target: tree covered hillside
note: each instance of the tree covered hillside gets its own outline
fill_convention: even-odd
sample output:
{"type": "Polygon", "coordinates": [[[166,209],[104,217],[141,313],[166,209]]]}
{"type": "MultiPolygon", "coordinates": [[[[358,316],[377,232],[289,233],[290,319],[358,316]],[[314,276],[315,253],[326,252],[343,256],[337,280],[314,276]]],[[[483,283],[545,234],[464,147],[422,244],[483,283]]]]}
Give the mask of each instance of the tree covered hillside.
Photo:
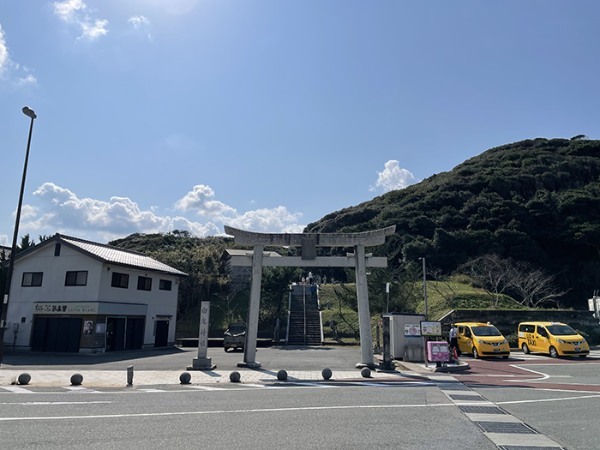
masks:
{"type": "Polygon", "coordinates": [[[356,232],[396,225],[396,233],[375,253],[388,256],[392,269],[426,256],[428,265],[448,275],[468,261],[481,256],[491,254],[529,264],[554,276],[559,288],[566,292],[561,301],[561,305],[587,310],[586,300],[600,285],[600,141],[584,139],[580,136],[572,139],[537,139],[518,142],[491,149],[459,165],[451,171],[435,175],[405,189],[390,192],[367,202],[332,213],[307,227],[308,232],[356,232]]]}

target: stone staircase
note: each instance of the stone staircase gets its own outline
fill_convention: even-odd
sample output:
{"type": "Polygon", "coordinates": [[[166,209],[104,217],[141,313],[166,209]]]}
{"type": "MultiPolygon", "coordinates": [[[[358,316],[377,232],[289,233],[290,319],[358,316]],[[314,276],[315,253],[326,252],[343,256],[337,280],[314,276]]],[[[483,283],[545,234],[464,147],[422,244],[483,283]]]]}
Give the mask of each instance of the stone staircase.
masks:
{"type": "Polygon", "coordinates": [[[316,285],[292,285],[292,289],[289,306],[287,343],[290,345],[322,345],[323,334],[322,329],[321,314],[319,310],[318,291],[316,285]]]}

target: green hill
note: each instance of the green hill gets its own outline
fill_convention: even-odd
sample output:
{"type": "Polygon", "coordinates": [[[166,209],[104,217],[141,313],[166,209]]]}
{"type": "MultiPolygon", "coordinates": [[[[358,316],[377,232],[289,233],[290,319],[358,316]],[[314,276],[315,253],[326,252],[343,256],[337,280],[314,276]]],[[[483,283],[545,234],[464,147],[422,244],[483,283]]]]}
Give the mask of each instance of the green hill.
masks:
{"type": "Polygon", "coordinates": [[[561,301],[563,306],[587,309],[586,301],[600,285],[600,140],[569,139],[533,139],[493,148],[459,165],[451,171],[435,175],[405,189],[390,192],[367,202],[332,213],[307,227],[308,232],[356,232],[396,225],[396,232],[375,254],[388,256],[392,269],[425,256],[429,264],[448,275],[468,260],[492,253],[541,268],[547,273],[555,276],[560,289],[567,292],[561,301]]]}

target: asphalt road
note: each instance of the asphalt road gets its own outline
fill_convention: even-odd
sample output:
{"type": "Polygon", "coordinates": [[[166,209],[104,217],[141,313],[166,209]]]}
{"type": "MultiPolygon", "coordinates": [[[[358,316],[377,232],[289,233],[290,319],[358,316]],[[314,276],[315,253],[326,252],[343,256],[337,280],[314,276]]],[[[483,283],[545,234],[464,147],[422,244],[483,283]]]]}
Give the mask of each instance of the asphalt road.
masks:
{"type": "MultiPolygon", "coordinates": [[[[367,446],[386,448],[478,449],[503,448],[482,425],[489,426],[488,419],[475,419],[467,412],[471,408],[499,408],[507,414],[495,416],[501,421],[516,421],[552,442],[553,448],[600,449],[597,427],[600,414],[600,353],[596,350],[588,359],[554,359],[548,357],[515,353],[507,360],[476,360],[464,357],[471,367],[469,371],[447,375],[430,372],[425,378],[397,382],[374,380],[331,382],[284,383],[147,386],[140,388],[97,391],[93,389],[58,387],[9,391],[0,389],[0,448],[158,448],[211,447],[224,448],[363,448],[367,446]],[[447,381],[456,380],[448,391],[447,381]]],[[[119,370],[132,363],[139,370],[177,370],[186,367],[196,355],[196,349],[173,349],[160,351],[105,355],[72,355],[10,354],[5,359],[6,367],[24,369],[87,369],[119,370]]],[[[318,370],[328,366],[334,370],[351,370],[361,357],[359,347],[334,347],[300,348],[284,347],[257,350],[257,358],[267,370],[318,370]]],[[[244,353],[226,353],[220,348],[209,348],[209,356],[222,370],[235,370],[244,353]]]]}
{"type": "Polygon", "coordinates": [[[350,386],[231,389],[216,391],[194,390],[164,392],[84,394],[72,393],[60,395],[39,394],[29,395],[19,394],[1,395],[0,436],[3,449],[123,449],[144,448],[148,449],[179,448],[282,449],[330,448],[459,449],[493,449],[497,447],[434,385],[414,386],[397,384],[388,386],[350,386]]]}

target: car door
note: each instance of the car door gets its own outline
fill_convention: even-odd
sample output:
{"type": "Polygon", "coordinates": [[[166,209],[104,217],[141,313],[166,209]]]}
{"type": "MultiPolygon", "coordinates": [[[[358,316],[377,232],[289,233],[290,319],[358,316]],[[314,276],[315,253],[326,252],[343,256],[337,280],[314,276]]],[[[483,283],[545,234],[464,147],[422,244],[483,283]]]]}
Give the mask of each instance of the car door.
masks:
{"type": "Polygon", "coordinates": [[[549,336],[548,332],[544,326],[538,325],[536,327],[536,336],[535,341],[536,349],[535,351],[539,352],[548,353],[550,345],[549,340],[549,336]]]}
{"type": "Polygon", "coordinates": [[[459,349],[461,353],[472,353],[472,336],[470,328],[467,326],[459,326],[457,334],[458,342],[459,349]]]}

